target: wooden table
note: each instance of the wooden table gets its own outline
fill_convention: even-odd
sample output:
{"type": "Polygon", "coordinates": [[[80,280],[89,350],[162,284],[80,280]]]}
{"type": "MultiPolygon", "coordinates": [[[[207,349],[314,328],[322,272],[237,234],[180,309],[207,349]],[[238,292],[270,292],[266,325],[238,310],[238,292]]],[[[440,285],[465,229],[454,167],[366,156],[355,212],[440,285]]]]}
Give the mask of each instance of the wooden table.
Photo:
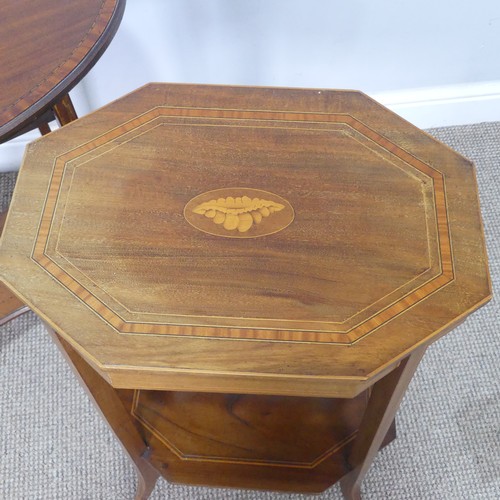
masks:
{"type": "Polygon", "coordinates": [[[19,177],[0,250],[1,278],[44,319],[138,469],[140,480],[137,498],[147,498],[159,474],[174,482],[309,492],[320,492],[340,479],[346,498],[358,498],[361,482],[379,448],[395,437],[393,422],[398,405],[426,347],[491,298],[491,291],[473,164],[359,92],[151,84],[31,144],[19,177]]]}
{"type": "Polygon", "coordinates": [[[66,95],[87,73],[97,61],[112,40],[121,20],[126,0],[88,0],[81,2],[62,0],[18,0],[2,2],[0,6],[0,90],[0,143],[52,120],[55,112],[60,120],[71,119],[74,112],[66,95]]]}
{"type": "MultiPolygon", "coordinates": [[[[8,0],[0,3],[0,144],[38,127],[43,135],[51,131],[48,123],[56,118],[62,126],[77,118],[74,108],[68,93],[87,73],[98,60],[111,41],[121,21],[126,0],[86,0],[82,2],[62,0],[8,0]]],[[[27,307],[14,296],[0,282],[0,325],[26,311],[27,307]]],[[[3,227],[4,214],[0,214],[0,233],[3,227]]]]}

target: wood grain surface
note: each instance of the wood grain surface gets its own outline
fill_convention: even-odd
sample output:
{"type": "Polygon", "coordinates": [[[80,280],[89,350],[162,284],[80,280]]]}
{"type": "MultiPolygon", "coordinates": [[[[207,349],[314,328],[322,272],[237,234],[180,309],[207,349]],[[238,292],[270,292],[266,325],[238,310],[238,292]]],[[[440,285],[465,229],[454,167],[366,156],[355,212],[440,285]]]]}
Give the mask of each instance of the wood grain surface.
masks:
{"type": "MultiPolygon", "coordinates": [[[[159,474],[171,481],[184,483],[303,492],[322,492],[350,471],[349,458],[360,433],[364,432],[360,427],[363,416],[369,406],[370,389],[353,399],[338,399],[221,394],[127,390],[115,390],[64,340],[48,327],[50,334],[97,408],[119,440],[137,471],[138,481],[136,500],[148,498],[159,474]]],[[[385,446],[395,438],[395,423],[391,422],[376,448],[385,446]]]]}
{"type": "MultiPolygon", "coordinates": [[[[349,471],[347,459],[357,435],[361,420],[367,406],[369,390],[352,399],[333,399],[319,398],[150,391],[134,391],[132,398],[129,391],[117,391],[150,449],[150,462],[170,481],[190,484],[303,492],[322,492],[349,471]]],[[[395,436],[395,426],[393,423],[381,445],[386,446],[395,436]]]]}
{"type": "Polygon", "coordinates": [[[360,393],[390,370],[411,351],[439,337],[490,298],[490,286],[473,164],[358,92],[151,84],[31,145],[20,175],[1,248],[2,278],[116,387],[145,389],[347,397],[360,393]]]}
{"type": "Polygon", "coordinates": [[[87,0],[83,2],[69,2],[65,0],[20,0],[0,2],[0,65],[2,69],[0,76],[0,141],[7,140],[18,132],[56,103],[89,71],[109,44],[117,29],[122,16],[125,4],[125,0],[87,0]]]}

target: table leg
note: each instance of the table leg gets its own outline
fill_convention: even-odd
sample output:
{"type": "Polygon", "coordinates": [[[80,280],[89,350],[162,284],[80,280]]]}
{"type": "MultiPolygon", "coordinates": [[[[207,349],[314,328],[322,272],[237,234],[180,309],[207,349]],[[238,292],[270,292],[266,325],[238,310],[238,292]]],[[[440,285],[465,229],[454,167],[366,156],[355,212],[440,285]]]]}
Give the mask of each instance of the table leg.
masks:
{"type": "MultiPolygon", "coordinates": [[[[77,119],[78,117],[70,97],[68,93],[52,106],[52,110],[61,126],[65,125],[77,119]]],[[[50,127],[48,123],[43,123],[38,127],[41,134],[45,135],[51,132],[50,127]]]]}
{"type": "Polygon", "coordinates": [[[62,126],[67,124],[77,119],[78,117],[70,97],[69,94],[67,94],[61,98],[61,100],[53,105],[52,108],[60,125],[62,126]]]}
{"type": "Polygon", "coordinates": [[[130,416],[116,392],[73,348],[52,329],[46,325],[48,331],[67,360],[94,403],[110,426],[132,461],[137,471],[138,477],[138,485],[135,500],[144,500],[148,498],[154,488],[159,475],[158,471],[151,465],[147,458],[149,449],[134,425],[130,416]]]}
{"type": "Polygon", "coordinates": [[[50,133],[51,131],[50,127],[48,123],[42,123],[38,126],[39,132],[40,130],[41,135],[46,135],[50,133]]]}
{"type": "Polygon", "coordinates": [[[399,366],[376,383],[373,387],[372,393],[355,442],[348,460],[353,470],[343,477],[340,483],[344,497],[349,500],[361,500],[360,487],[363,479],[369,469],[394,418],[404,394],[413,375],[425,351],[425,347],[413,352],[413,353],[402,361],[399,366]]]}

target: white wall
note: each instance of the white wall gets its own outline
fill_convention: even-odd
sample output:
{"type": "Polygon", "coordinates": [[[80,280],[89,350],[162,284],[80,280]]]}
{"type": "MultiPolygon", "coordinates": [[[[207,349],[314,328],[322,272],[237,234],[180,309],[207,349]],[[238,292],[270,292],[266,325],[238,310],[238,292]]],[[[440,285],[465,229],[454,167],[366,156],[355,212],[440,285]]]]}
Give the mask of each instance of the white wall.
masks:
{"type": "Polygon", "coordinates": [[[157,81],[360,89],[375,97],[409,120],[422,127],[500,120],[500,2],[496,0],[421,0],[417,1],[363,0],[128,0],[123,22],[111,46],[81,85],[77,108],[82,115],[149,81],[157,81]]]}

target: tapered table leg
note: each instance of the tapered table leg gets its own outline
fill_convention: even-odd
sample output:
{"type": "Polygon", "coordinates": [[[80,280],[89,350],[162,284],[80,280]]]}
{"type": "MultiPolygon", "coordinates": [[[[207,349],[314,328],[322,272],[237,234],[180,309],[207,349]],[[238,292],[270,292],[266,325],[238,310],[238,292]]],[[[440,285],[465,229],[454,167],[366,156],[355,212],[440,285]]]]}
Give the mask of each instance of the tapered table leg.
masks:
{"type": "Polygon", "coordinates": [[[50,127],[48,123],[42,123],[38,126],[39,132],[40,130],[41,135],[46,135],[50,133],[51,131],[50,127]]]}
{"type": "Polygon", "coordinates": [[[388,374],[374,385],[370,399],[355,442],[348,460],[353,470],[342,479],[340,484],[344,497],[349,500],[361,500],[360,487],[363,479],[369,469],[394,418],[404,394],[413,375],[426,349],[421,347],[402,361],[397,368],[388,374]]]}
{"type": "Polygon", "coordinates": [[[138,475],[138,484],[135,500],[146,500],[153,490],[159,475],[158,471],[147,461],[148,448],[132,421],[121,400],[113,388],[63,339],[52,329],[46,325],[47,329],[55,342],[73,369],[78,378],[124,448],[136,468],[138,475]]]}
{"type": "Polygon", "coordinates": [[[61,100],[53,105],[52,108],[60,125],[62,126],[67,124],[77,119],[78,117],[70,97],[69,94],[67,94],[61,98],[61,100]]]}

